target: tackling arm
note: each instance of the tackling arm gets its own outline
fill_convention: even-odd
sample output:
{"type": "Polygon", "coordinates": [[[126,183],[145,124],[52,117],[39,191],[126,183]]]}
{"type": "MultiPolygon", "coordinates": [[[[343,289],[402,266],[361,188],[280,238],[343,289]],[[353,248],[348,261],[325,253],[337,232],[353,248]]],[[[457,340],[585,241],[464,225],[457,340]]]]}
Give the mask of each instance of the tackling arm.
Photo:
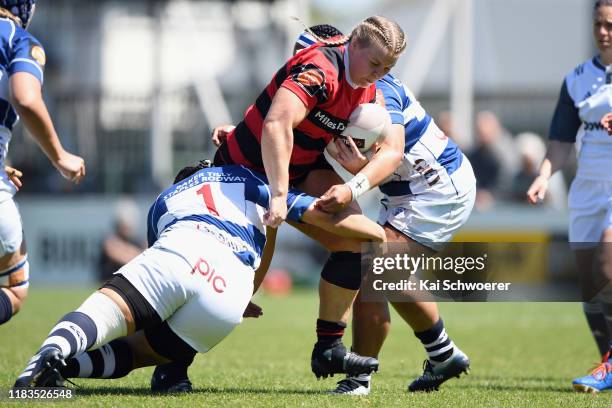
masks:
{"type": "Polygon", "coordinates": [[[302,221],[342,237],[357,238],[366,239],[379,242],[385,241],[385,232],[382,227],[354,209],[349,207],[336,214],[325,212],[319,209],[314,202],[302,216],[302,221]]]}
{"type": "Polygon", "coordinates": [[[348,205],[352,201],[356,200],[358,196],[368,191],[373,187],[377,186],[394,172],[403,160],[405,135],[403,125],[392,124],[389,128],[378,149],[370,161],[364,166],[357,163],[365,159],[357,149],[353,141],[349,140],[350,148],[337,143],[338,155],[334,158],[345,168],[356,176],[344,184],[332,186],[322,197],[318,204],[319,208],[327,212],[337,212],[348,205]]]}
{"type": "Polygon", "coordinates": [[[404,126],[396,124],[392,124],[389,130],[389,134],[384,137],[378,150],[366,165],[359,173],[364,174],[367,178],[372,188],[378,185],[393,173],[398,167],[403,159],[405,140],[404,126]]]}
{"type": "Polygon", "coordinates": [[[274,96],[270,109],[263,123],[261,146],[262,152],[262,159],[271,190],[270,208],[264,220],[270,227],[276,227],[282,223],[286,217],[287,210],[286,203],[289,181],[289,166],[290,158],[293,147],[293,128],[303,121],[308,112],[307,108],[304,104],[294,93],[287,89],[281,87],[274,96]]]}

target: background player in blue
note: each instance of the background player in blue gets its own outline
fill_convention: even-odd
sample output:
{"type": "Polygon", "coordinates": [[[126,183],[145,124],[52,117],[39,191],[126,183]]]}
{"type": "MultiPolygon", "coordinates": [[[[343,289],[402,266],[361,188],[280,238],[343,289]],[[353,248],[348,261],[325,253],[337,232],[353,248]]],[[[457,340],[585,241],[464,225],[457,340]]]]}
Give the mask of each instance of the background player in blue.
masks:
{"type": "MultiPolygon", "coordinates": [[[[164,363],[192,356],[197,352],[205,353],[227,336],[240,321],[252,295],[263,279],[267,266],[256,271],[274,244],[274,230],[264,226],[264,216],[272,197],[266,178],[242,166],[206,167],[200,165],[182,170],[177,177],[177,183],[161,193],[151,207],[148,217],[148,236],[150,248],[124,266],[98,291],[93,294],[75,311],[67,314],[55,325],[39,350],[30,360],[16,382],[15,387],[58,386],[64,377],[113,378],[124,376],[134,368],[164,363]]],[[[384,230],[362,215],[349,211],[336,215],[327,214],[315,208],[315,199],[291,188],[287,198],[288,218],[297,222],[306,222],[339,235],[384,241],[384,230]]]]}
{"type": "Polygon", "coordinates": [[[27,295],[29,268],[22,231],[21,219],[13,197],[20,183],[15,177],[14,169],[10,169],[8,174],[4,166],[13,129],[19,117],[52,163],[64,177],[76,183],[85,175],[85,167],[83,159],[65,151],[58,138],[42,97],[43,71],[46,57],[43,49],[39,42],[25,30],[34,12],[34,0],[0,0],[0,119],[0,190],[0,324],[7,322],[20,308],[27,295]]]}
{"type": "MultiPolygon", "coordinates": [[[[565,77],[552,121],[549,136],[550,140],[546,157],[541,166],[539,173],[527,192],[528,200],[534,205],[544,199],[551,175],[563,167],[575,142],[579,151],[577,172],[571,186],[568,199],[570,212],[569,240],[574,250],[579,271],[586,278],[593,272],[603,278],[612,260],[612,143],[612,139],[601,122],[605,115],[612,111],[612,0],[600,0],[595,3],[593,26],[593,33],[599,54],[578,66],[565,77]],[[599,249],[601,256],[597,255],[599,249]]],[[[590,375],[575,379],[572,386],[578,391],[595,392],[612,389],[612,300],[609,285],[611,278],[607,275],[608,290],[588,295],[583,307],[588,322],[602,357],[602,362],[590,375]]]]}

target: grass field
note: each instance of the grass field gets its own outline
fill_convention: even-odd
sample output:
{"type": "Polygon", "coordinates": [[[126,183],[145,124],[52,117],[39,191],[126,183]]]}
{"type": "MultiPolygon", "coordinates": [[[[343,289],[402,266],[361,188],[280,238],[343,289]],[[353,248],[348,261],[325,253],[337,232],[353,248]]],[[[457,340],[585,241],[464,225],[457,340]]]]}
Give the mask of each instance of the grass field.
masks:
{"type": "MultiPolygon", "coordinates": [[[[612,394],[588,395],[573,393],[570,384],[572,378],[586,372],[597,359],[595,347],[578,304],[541,303],[441,304],[441,310],[450,336],[472,359],[471,375],[447,382],[439,392],[430,394],[409,394],[405,392],[407,383],[420,373],[425,353],[406,325],[394,314],[394,326],[380,357],[381,369],[374,377],[372,394],[367,397],[343,397],[326,395],[325,391],[333,387],[337,378],[317,381],[310,371],[309,360],[314,337],[314,324],[318,302],[314,292],[300,292],[286,298],[259,297],[257,301],[264,309],[264,316],[258,320],[248,319],[223,342],[208,354],[198,356],[190,372],[195,389],[193,394],[167,397],[151,396],[148,389],[152,368],[138,370],[122,380],[75,380],[80,387],[76,390],[78,406],[154,406],[173,407],[198,406],[277,406],[356,407],[365,406],[438,407],[527,407],[540,406],[563,407],[612,407],[612,394]]],[[[26,308],[14,320],[0,327],[0,388],[4,394],[57,319],[80,304],[88,292],[80,290],[32,290],[26,308]]]]}

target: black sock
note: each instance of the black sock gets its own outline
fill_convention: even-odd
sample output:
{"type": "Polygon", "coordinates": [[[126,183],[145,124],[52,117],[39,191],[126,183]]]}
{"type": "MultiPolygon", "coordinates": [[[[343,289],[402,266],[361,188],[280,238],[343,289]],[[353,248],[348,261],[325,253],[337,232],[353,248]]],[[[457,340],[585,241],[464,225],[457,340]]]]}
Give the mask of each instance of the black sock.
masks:
{"type": "Polygon", "coordinates": [[[453,343],[446,333],[442,319],[440,319],[428,330],[414,333],[416,337],[420,339],[428,355],[429,359],[435,362],[441,362],[447,359],[452,355],[454,347],[453,343]]]}
{"type": "Polygon", "coordinates": [[[602,307],[604,318],[605,318],[608,330],[608,349],[606,353],[610,352],[609,357],[609,359],[612,354],[612,303],[610,303],[602,302],[602,307]]]}
{"type": "Polygon", "coordinates": [[[317,319],[316,327],[317,339],[317,343],[315,344],[315,348],[330,348],[340,343],[343,336],[347,324],[340,322],[333,322],[317,319]]]}
{"type": "Polygon", "coordinates": [[[169,363],[160,366],[165,374],[169,377],[175,379],[188,379],[188,374],[187,374],[189,366],[191,365],[195,357],[195,353],[182,359],[173,361],[169,363]]]}
{"type": "Polygon", "coordinates": [[[606,315],[603,308],[605,306],[599,302],[583,302],[583,311],[590,329],[599,351],[602,356],[609,350],[611,341],[606,315]]]}
{"type": "Polygon", "coordinates": [[[133,354],[131,348],[124,340],[116,339],[98,349],[83,353],[76,357],[66,361],[67,366],[60,368],[60,372],[64,378],[120,378],[126,376],[133,368],[133,354]]]}
{"type": "Polygon", "coordinates": [[[10,299],[8,295],[4,290],[0,289],[0,325],[4,324],[10,320],[13,314],[12,304],[10,299]]]}

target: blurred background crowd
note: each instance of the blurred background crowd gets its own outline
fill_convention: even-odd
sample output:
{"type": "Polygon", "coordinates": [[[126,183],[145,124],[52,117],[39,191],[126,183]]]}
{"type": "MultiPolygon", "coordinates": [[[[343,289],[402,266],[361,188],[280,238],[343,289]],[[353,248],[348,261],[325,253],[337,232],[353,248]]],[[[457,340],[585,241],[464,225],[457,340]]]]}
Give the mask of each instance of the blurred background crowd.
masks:
{"type": "MultiPolygon", "coordinates": [[[[34,261],[42,263],[50,280],[58,273],[75,270],[74,282],[90,281],[94,273],[76,274],[87,265],[110,263],[111,255],[99,261],[100,248],[109,253],[118,246],[103,239],[113,228],[136,248],[144,242],[144,222],[147,205],[183,165],[214,155],[209,132],[217,125],[237,122],[252,101],[290,54],[296,36],[304,27],[291,16],[299,16],[305,24],[330,23],[349,33],[353,25],[368,15],[381,14],[395,19],[407,33],[408,49],[392,72],[411,88],[441,128],[461,146],[472,162],[479,183],[476,210],[471,224],[474,231],[518,229],[526,234],[535,231],[557,237],[566,234],[567,187],[574,171],[570,165],[552,181],[548,199],[539,209],[526,206],[525,193],[545,154],[548,128],[565,74],[595,53],[590,34],[592,2],[581,0],[350,0],[205,1],[195,0],[57,0],[42,2],[30,30],[44,44],[47,54],[44,94],[64,146],[86,158],[88,175],[79,186],[72,186],[62,180],[19,125],[10,147],[9,163],[24,172],[24,187],[16,198],[21,207],[34,261]],[[133,223],[128,230],[125,220],[133,223]]],[[[311,244],[298,235],[282,241],[286,254],[311,244]]],[[[301,264],[309,271],[322,254],[314,246],[301,264]]],[[[367,214],[377,201],[374,192],[362,204],[367,214]]],[[[278,265],[285,268],[281,251],[278,265]]]]}

